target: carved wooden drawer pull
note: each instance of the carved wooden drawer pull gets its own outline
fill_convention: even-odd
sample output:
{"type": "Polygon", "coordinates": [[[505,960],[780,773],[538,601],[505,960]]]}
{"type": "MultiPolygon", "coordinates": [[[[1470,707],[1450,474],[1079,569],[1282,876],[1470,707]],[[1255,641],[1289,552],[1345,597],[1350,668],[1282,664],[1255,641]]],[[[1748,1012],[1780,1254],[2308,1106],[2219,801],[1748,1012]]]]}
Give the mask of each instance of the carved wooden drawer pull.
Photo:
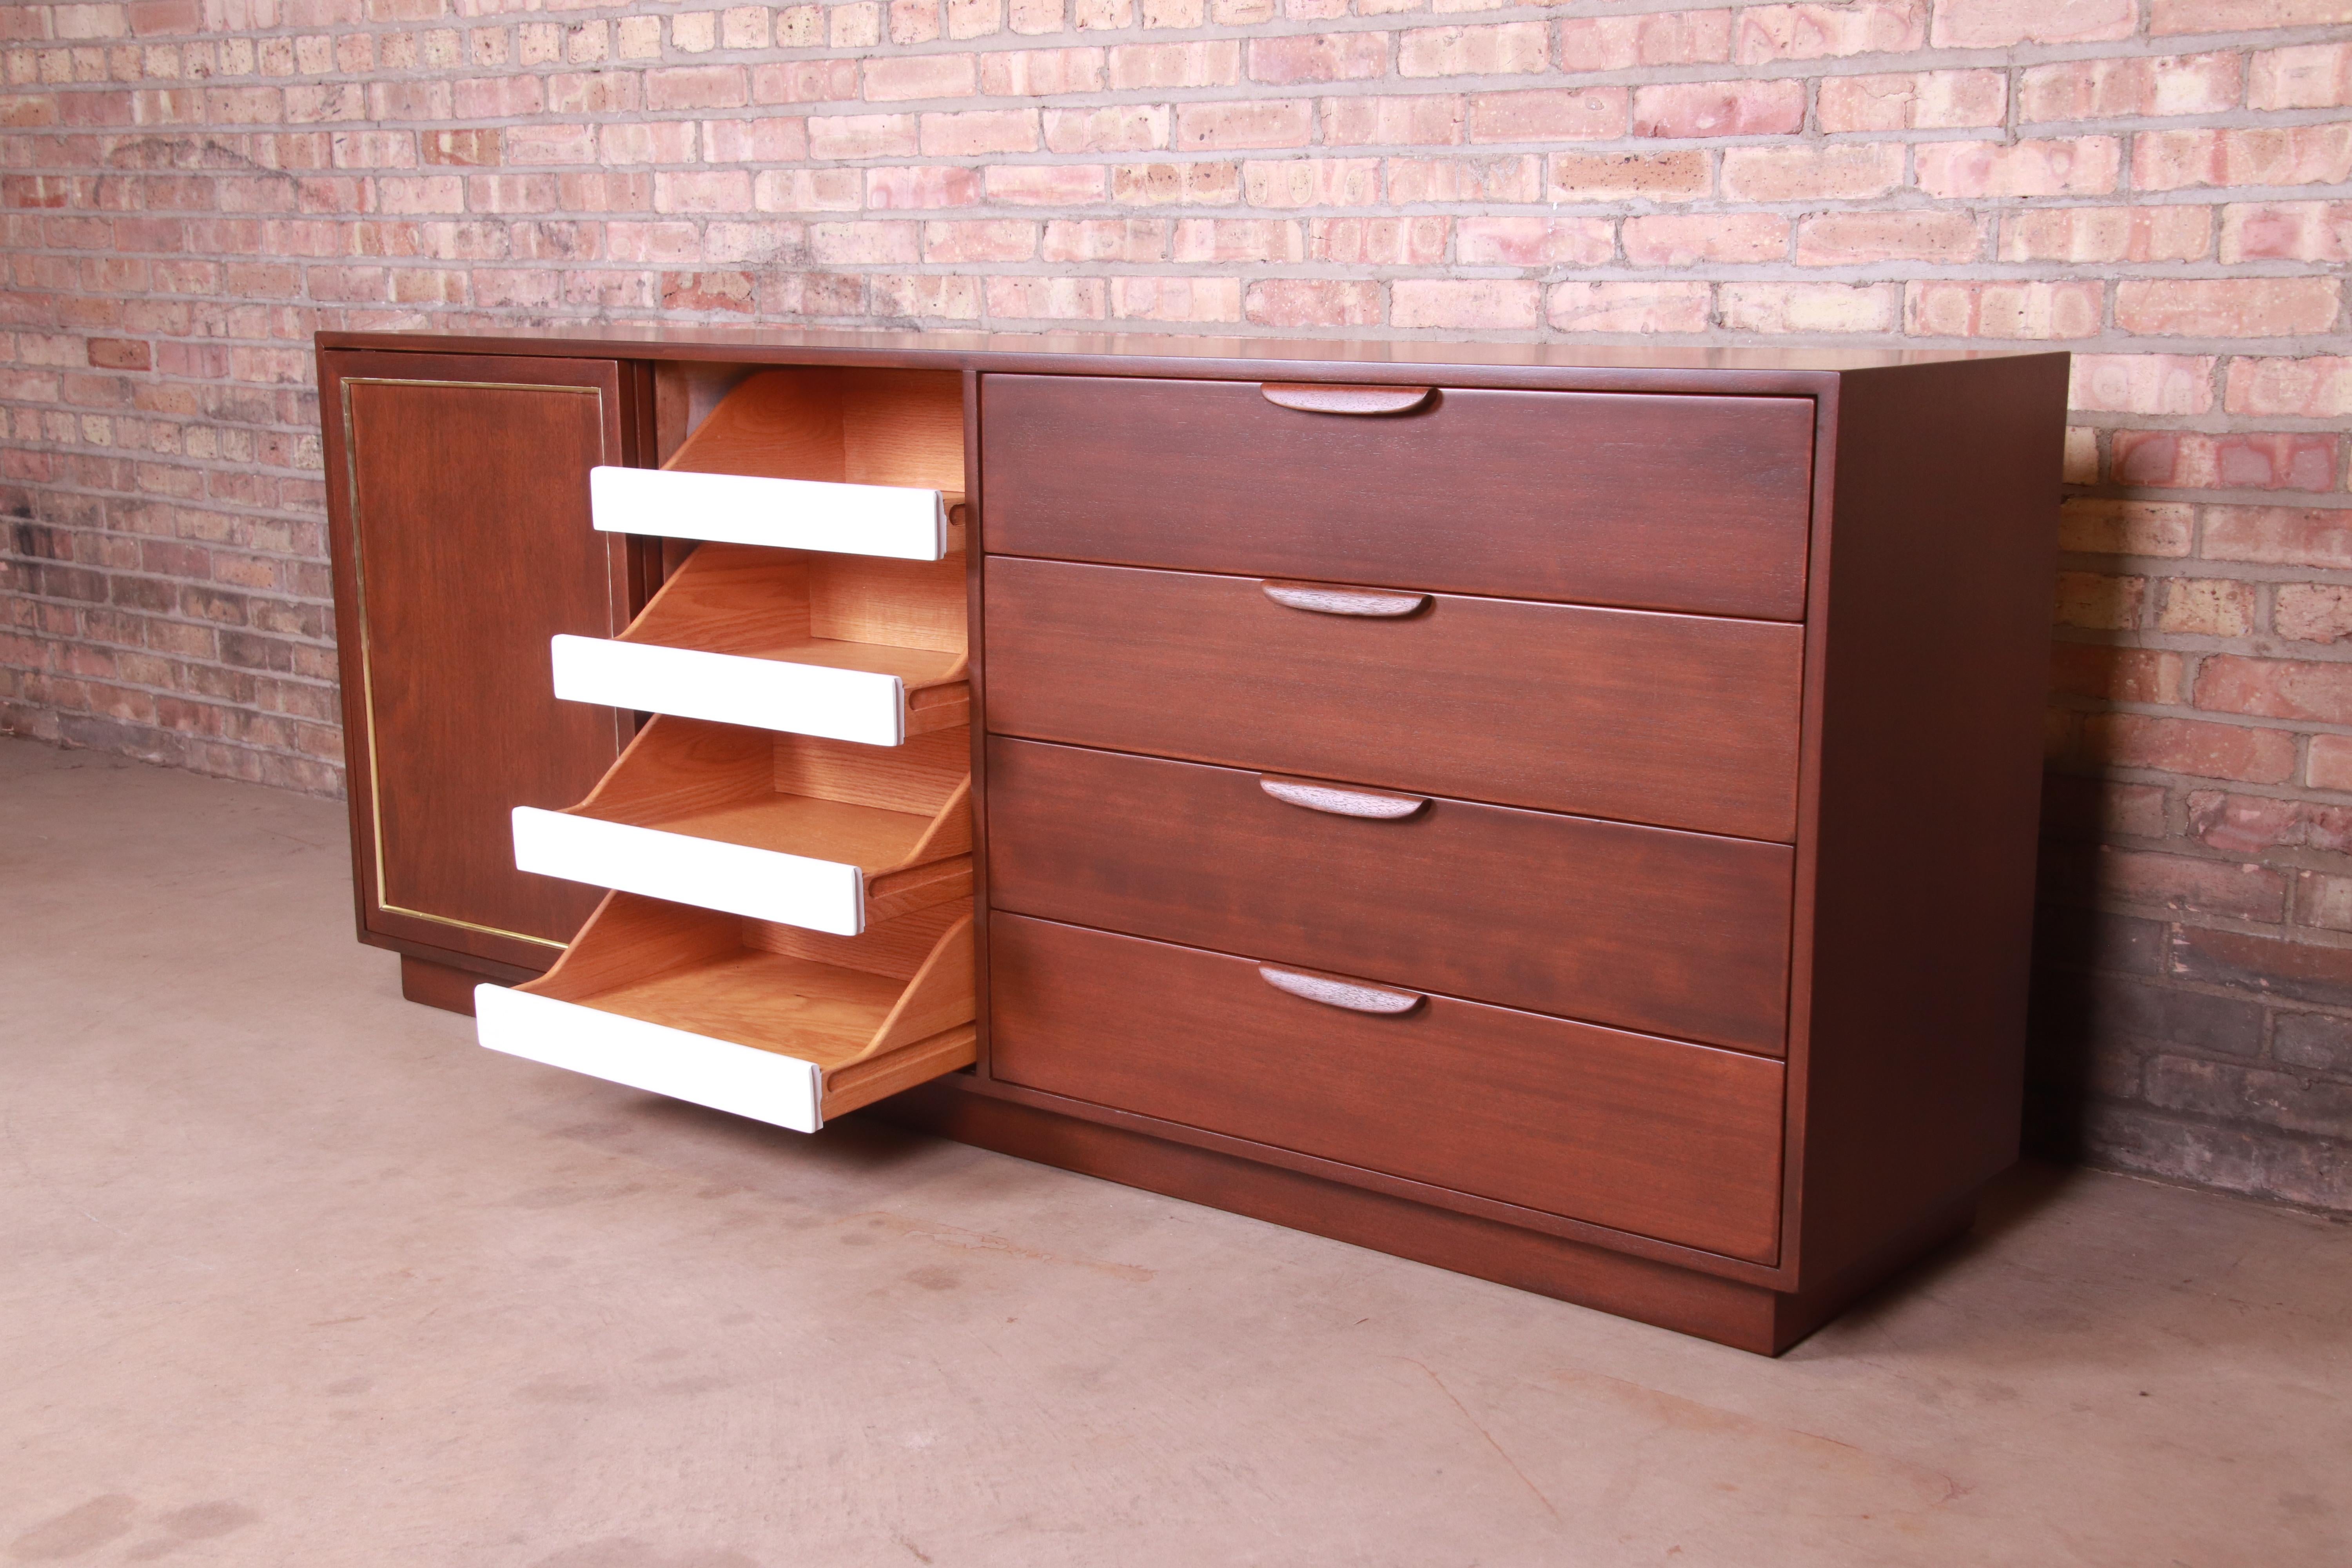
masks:
{"type": "Polygon", "coordinates": [[[1391,619],[1414,613],[1429,602],[1430,595],[1270,580],[1261,583],[1262,590],[1271,600],[1288,607],[1321,614],[1391,619]]]}
{"type": "Polygon", "coordinates": [[[1412,816],[1427,804],[1427,798],[1348,788],[1307,781],[1260,775],[1260,789],[1276,800],[1318,812],[1366,819],[1396,820],[1412,816]]]}
{"type": "Polygon", "coordinates": [[[1428,401],[1434,389],[1431,387],[1317,384],[1266,383],[1260,385],[1263,397],[1278,405],[1301,412],[1364,416],[1391,416],[1413,411],[1428,401]]]}
{"type": "Polygon", "coordinates": [[[1421,995],[1354,982],[1260,965],[1257,972],[1273,987],[1307,1000],[1346,1010],[1378,1015],[1402,1015],[1412,1011],[1424,1000],[1421,995]]]}

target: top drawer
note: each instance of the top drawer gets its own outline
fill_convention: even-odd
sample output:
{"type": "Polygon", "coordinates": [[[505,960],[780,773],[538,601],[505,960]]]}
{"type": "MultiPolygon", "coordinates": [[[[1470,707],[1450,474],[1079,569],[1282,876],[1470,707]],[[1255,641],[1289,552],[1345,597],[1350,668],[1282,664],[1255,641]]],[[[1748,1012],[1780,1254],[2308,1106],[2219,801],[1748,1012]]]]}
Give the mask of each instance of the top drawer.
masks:
{"type": "Polygon", "coordinates": [[[985,549],[1000,553],[1788,620],[1802,618],[1813,414],[1811,399],[1435,389],[1408,411],[1385,414],[1326,413],[1276,403],[1258,383],[994,374],[982,378],[985,549]]]}

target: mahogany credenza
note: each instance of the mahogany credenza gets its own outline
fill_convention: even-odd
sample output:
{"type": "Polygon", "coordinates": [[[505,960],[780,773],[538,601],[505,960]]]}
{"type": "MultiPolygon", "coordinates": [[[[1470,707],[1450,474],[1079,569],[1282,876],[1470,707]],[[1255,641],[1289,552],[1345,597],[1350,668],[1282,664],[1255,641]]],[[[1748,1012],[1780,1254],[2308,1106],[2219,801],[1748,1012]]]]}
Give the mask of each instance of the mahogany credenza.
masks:
{"type": "Polygon", "coordinates": [[[851,1110],[1774,1354],[1970,1221],[1979,1188],[2014,1159],[2066,356],[610,328],[507,336],[327,332],[319,341],[361,940],[398,951],[406,995],[477,1015],[486,1046],[808,1131],[851,1110]]]}

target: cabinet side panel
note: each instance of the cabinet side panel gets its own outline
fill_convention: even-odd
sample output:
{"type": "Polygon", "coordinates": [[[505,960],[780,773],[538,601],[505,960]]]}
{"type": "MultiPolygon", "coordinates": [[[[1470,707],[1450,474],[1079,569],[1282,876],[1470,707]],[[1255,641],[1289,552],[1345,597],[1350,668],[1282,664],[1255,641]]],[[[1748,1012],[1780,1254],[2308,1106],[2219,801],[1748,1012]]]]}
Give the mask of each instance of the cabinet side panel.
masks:
{"type": "Polygon", "coordinates": [[[2043,705],[2067,380],[2063,353],[1857,372],[1842,386],[1827,592],[1821,714],[1810,1037],[1800,1052],[1806,1103],[1797,1249],[1802,1280],[1825,1279],[2012,1163],[2017,1153],[2043,705]]]}
{"type": "Polygon", "coordinates": [[[328,422],[338,497],[338,630],[344,650],[346,725],[353,736],[352,788],[363,932],[407,947],[425,942],[478,959],[542,969],[595,905],[596,890],[514,869],[508,814],[518,805],[561,807],[583,796],[618,753],[625,716],[553,698],[549,678],[549,640],[559,632],[609,637],[625,623],[633,591],[629,542],[590,528],[587,469],[626,458],[634,432],[616,363],[392,354],[331,354],[328,422]]]}

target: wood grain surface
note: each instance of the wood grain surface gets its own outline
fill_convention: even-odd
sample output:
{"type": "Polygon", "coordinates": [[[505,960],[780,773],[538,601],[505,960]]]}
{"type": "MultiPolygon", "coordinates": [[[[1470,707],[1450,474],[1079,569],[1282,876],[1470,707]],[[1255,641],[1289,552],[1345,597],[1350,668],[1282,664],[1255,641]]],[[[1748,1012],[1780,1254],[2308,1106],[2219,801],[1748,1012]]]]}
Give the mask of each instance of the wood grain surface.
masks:
{"type": "Polygon", "coordinates": [[[596,904],[593,889],[514,869],[508,814],[518,804],[558,809],[585,794],[620,751],[630,720],[607,709],[556,700],[549,686],[548,642],[557,633],[610,637],[629,614],[629,542],[590,527],[587,468],[622,460],[619,367],[605,362],[336,354],[327,389],[338,571],[343,585],[339,624],[363,927],[511,963],[545,965],[596,904]]]}
{"type": "Polygon", "coordinates": [[[1589,1021],[1772,1054],[1782,1050],[1786,1019],[1792,855],[1788,847],[1440,799],[1401,819],[1364,819],[1305,809],[1267,795],[1254,773],[993,737],[988,745],[992,907],[1589,1021]]]}
{"type": "Polygon", "coordinates": [[[1437,595],[1424,612],[1391,619],[1300,612],[1268,600],[1256,579],[990,556],[983,564],[990,659],[986,727],[1002,733],[1781,842],[1793,837],[1802,629],[1795,626],[1437,595]]]}
{"type": "Polygon", "coordinates": [[[991,919],[992,1071],[1010,1082],[1753,1261],[1771,1262],[1778,1247],[1782,1068],[1777,1062],[1438,997],[1404,1015],[1379,1016],[1327,1007],[1269,987],[1250,960],[999,913],[991,919]]]}
{"type": "Polygon", "coordinates": [[[1814,404],[1802,398],[1646,396],[1444,388],[1414,411],[1366,418],[1277,405],[1251,383],[989,374],[982,377],[987,550],[994,552],[1785,619],[1802,615],[1814,404]]]}

